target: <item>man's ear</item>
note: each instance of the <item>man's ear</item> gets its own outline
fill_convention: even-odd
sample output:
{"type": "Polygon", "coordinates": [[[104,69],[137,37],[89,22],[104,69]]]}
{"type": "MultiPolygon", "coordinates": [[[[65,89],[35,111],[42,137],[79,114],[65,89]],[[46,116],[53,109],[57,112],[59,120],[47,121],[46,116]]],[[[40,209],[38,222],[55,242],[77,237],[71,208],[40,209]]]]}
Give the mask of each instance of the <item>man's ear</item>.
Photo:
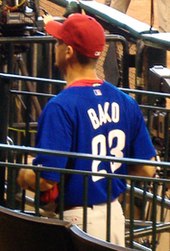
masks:
{"type": "Polygon", "coordinates": [[[65,51],[66,55],[66,59],[69,59],[73,57],[74,51],[73,47],[69,45],[68,45],[66,49],[66,53],[65,51]]]}

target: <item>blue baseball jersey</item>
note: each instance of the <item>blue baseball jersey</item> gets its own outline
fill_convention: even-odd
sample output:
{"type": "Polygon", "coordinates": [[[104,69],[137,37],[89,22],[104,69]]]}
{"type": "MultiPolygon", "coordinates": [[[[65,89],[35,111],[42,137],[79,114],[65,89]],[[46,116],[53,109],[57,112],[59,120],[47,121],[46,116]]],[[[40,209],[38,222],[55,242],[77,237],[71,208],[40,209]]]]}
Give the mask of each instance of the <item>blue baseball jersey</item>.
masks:
{"type": "MultiPolygon", "coordinates": [[[[51,99],[45,107],[40,117],[37,136],[37,147],[47,149],[91,154],[105,156],[124,157],[145,159],[149,159],[155,155],[155,151],[148,132],[140,109],[136,102],[133,98],[119,90],[113,85],[104,81],[93,81],[84,80],[75,82],[62,91],[58,95],[51,99]]],[[[126,164],[100,161],[100,160],[71,159],[64,157],[38,154],[34,161],[34,164],[40,164],[46,166],[79,170],[84,170],[92,172],[105,173],[110,173],[127,174],[127,168],[126,164]]],[[[83,179],[82,175],[73,174],[68,176],[65,183],[65,204],[73,206],[79,205],[83,205],[83,179]]],[[[88,206],[103,203],[107,201],[107,179],[100,176],[89,176],[88,181],[88,206]]],[[[112,178],[112,192],[111,196],[113,200],[126,190],[126,182],[117,178],[112,178]]],[[[60,173],[42,171],[41,175],[44,179],[60,182],[60,173]]]]}

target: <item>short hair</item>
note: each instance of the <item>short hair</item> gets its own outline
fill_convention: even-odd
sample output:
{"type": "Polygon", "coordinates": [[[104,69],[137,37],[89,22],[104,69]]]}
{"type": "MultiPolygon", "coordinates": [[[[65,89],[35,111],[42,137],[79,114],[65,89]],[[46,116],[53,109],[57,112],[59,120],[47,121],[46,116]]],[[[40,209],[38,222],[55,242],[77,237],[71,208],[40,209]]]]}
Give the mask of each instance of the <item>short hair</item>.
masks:
{"type": "Polygon", "coordinates": [[[81,65],[83,65],[92,64],[90,63],[95,64],[96,63],[98,58],[91,58],[84,55],[83,54],[76,51],[75,53],[78,61],[81,65]]]}

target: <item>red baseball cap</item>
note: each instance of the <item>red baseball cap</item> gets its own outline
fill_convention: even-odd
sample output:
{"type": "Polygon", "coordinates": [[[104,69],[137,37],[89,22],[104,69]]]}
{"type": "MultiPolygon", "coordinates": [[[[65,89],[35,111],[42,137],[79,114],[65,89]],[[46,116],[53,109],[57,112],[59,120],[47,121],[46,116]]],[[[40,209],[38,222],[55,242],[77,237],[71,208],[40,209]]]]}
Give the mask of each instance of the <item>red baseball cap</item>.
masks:
{"type": "Polygon", "coordinates": [[[58,39],[60,39],[66,44],[71,46],[78,52],[88,57],[93,58],[98,58],[103,50],[104,49],[105,41],[105,36],[103,27],[93,18],[87,15],[86,15],[78,13],[70,15],[63,23],[62,23],[54,21],[49,21],[46,25],[46,29],[47,33],[58,39]]]}

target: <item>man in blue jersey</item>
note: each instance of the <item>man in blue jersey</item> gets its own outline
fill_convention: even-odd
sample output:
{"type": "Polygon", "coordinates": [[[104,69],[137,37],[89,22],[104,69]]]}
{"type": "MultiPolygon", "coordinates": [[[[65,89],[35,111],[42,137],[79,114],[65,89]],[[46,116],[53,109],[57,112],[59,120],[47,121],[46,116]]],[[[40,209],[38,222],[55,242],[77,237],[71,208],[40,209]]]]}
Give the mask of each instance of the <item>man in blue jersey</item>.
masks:
{"type": "MultiPolygon", "coordinates": [[[[102,26],[93,18],[89,16],[80,14],[73,14],[66,19],[63,24],[51,20],[46,23],[46,31],[51,35],[57,39],[55,51],[56,57],[56,63],[63,75],[67,83],[67,87],[56,96],[50,100],[44,109],[39,120],[37,139],[37,147],[47,149],[91,154],[105,156],[127,157],[131,158],[150,159],[155,156],[155,151],[146,128],[141,111],[134,99],[119,90],[111,84],[98,78],[96,71],[96,62],[104,48],[105,44],[105,35],[102,26]]],[[[102,239],[106,239],[106,212],[107,190],[107,179],[101,176],[88,176],[88,211],[87,232],[92,235],[102,239]]],[[[102,173],[109,173],[128,174],[128,169],[125,164],[109,162],[104,162],[97,160],[87,160],[79,158],[69,161],[69,158],[47,155],[38,154],[33,163],[38,165],[102,173]]],[[[83,179],[81,175],[74,174],[67,177],[65,187],[65,205],[64,218],[80,226],[82,225],[83,185],[83,179]]],[[[126,185],[124,181],[119,179],[112,179],[111,201],[111,242],[124,246],[124,218],[121,207],[118,201],[118,196],[125,191],[126,185]]],[[[60,184],[60,174],[53,172],[49,172],[41,172],[40,191],[52,191],[56,184],[60,184]]],[[[33,171],[21,169],[18,178],[18,182],[22,188],[35,190],[35,175],[33,171]]],[[[130,168],[132,174],[139,174],[145,176],[153,176],[155,172],[155,168],[151,166],[141,166],[130,168]]]]}

